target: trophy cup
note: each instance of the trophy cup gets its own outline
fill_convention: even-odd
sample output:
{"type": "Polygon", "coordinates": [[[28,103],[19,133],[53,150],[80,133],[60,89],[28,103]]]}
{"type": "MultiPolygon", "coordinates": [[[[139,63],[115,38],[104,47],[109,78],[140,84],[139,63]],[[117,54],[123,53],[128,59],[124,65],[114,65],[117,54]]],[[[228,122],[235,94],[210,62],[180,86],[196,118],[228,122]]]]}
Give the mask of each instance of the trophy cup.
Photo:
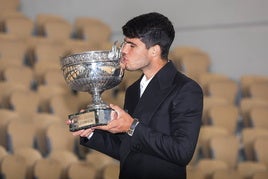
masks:
{"type": "Polygon", "coordinates": [[[71,120],[71,124],[69,126],[69,130],[73,132],[78,130],[85,129],[95,126],[102,125],[106,125],[111,118],[112,109],[101,99],[101,95],[104,90],[110,89],[118,85],[122,80],[124,74],[124,70],[120,67],[121,49],[116,45],[116,41],[110,51],[87,51],[82,53],[72,54],[67,56],[60,59],[61,67],[66,82],[71,89],[81,92],[89,92],[92,96],[92,103],[88,105],[86,109],[82,112],[71,114],[67,117],[71,120]]]}

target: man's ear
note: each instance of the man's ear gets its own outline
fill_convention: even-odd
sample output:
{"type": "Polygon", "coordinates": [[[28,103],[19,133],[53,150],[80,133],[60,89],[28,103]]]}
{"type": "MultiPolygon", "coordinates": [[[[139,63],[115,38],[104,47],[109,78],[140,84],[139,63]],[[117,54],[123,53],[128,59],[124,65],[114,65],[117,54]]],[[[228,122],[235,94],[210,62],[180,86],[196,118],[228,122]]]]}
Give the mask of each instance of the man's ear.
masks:
{"type": "Polygon", "coordinates": [[[155,56],[159,56],[161,52],[161,49],[159,45],[155,45],[151,47],[150,50],[151,55],[155,57],[155,56]]]}

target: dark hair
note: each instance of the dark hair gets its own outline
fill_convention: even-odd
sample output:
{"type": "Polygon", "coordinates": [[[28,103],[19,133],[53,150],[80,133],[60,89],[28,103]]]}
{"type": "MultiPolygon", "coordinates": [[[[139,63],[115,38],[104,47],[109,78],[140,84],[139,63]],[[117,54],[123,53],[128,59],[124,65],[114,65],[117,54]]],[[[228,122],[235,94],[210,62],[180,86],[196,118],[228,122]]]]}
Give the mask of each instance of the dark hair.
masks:
{"type": "Polygon", "coordinates": [[[163,58],[167,60],[170,47],[174,39],[175,35],[174,27],[168,18],[161,14],[156,12],[150,12],[152,13],[143,14],[136,17],[128,21],[122,28],[124,36],[128,37],[129,38],[139,38],[146,46],[146,48],[149,48],[155,45],[159,45],[162,51],[161,56],[163,58]]]}

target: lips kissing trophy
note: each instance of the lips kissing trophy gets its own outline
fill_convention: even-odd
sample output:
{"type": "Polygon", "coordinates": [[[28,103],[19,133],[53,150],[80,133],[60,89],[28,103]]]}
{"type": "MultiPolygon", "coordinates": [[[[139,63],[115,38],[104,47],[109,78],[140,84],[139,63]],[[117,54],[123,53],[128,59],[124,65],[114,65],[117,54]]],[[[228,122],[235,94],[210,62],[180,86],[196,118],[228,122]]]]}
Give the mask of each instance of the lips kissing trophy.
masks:
{"type": "Polygon", "coordinates": [[[121,47],[118,47],[116,41],[110,51],[89,51],[81,53],[73,54],[64,57],[60,59],[61,68],[66,82],[71,89],[81,92],[89,92],[92,96],[92,103],[88,105],[86,109],[82,112],[73,113],[68,116],[72,123],[68,126],[70,131],[75,131],[101,125],[106,125],[111,118],[112,109],[101,99],[101,95],[105,90],[110,89],[118,85],[122,80],[124,72],[120,65],[121,51],[121,47]]]}

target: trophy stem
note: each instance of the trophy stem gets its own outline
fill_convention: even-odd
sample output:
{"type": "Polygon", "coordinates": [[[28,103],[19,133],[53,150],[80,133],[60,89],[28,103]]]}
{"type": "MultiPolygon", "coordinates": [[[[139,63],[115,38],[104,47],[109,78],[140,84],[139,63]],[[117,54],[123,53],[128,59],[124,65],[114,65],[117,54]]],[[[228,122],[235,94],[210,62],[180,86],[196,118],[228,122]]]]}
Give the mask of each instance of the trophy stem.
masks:
{"type": "Polygon", "coordinates": [[[109,108],[109,106],[102,100],[101,95],[103,91],[95,90],[94,90],[90,93],[92,96],[92,105],[91,103],[88,107],[91,109],[100,109],[109,108]]]}

